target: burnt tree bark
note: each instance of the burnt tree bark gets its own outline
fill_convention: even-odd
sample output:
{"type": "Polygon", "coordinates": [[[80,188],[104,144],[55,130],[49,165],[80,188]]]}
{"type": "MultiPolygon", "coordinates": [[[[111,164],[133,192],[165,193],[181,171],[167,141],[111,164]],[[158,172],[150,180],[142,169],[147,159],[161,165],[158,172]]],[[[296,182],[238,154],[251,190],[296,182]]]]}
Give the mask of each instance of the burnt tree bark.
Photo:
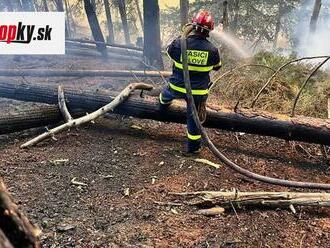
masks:
{"type": "Polygon", "coordinates": [[[92,33],[93,37],[96,42],[96,45],[99,52],[105,57],[107,57],[107,52],[105,42],[99,23],[95,10],[90,0],[84,0],[84,6],[85,10],[88,20],[92,33]]]}
{"type": "Polygon", "coordinates": [[[125,0],[117,0],[118,2],[118,6],[120,15],[123,28],[125,40],[126,45],[131,43],[130,38],[128,23],[127,18],[126,7],[125,0]]]}
{"type": "Polygon", "coordinates": [[[143,0],[144,23],[144,52],[145,62],[150,65],[158,68],[159,70],[164,68],[161,50],[160,27],[160,20],[159,11],[160,13],[159,7],[158,0],[143,0]]]}
{"type": "Polygon", "coordinates": [[[310,23],[310,34],[313,34],[316,30],[318,20],[320,11],[322,4],[322,0],[315,0],[314,7],[310,23]]]}
{"type": "Polygon", "coordinates": [[[180,0],[180,13],[181,27],[185,26],[188,22],[189,5],[189,0],[180,0]]]}
{"type": "MultiPolygon", "coordinates": [[[[276,137],[282,139],[299,141],[326,145],[330,145],[330,124],[326,120],[303,117],[297,117],[291,118],[287,116],[270,114],[265,112],[257,112],[249,110],[240,110],[235,112],[218,106],[211,106],[207,112],[207,118],[204,124],[205,127],[213,128],[237,132],[242,132],[260,135],[276,137]]],[[[150,119],[169,122],[182,123],[186,122],[185,108],[181,105],[172,105],[166,114],[160,114],[158,103],[158,99],[151,97],[142,98],[136,95],[131,97],[125,102],[113,111],[117,114],[126,115],[144,119],[150,119]]],[[[39,102],[50,104],[57,104],[58,100],[56,87],[40,85],[14,84],[6,82],[0,82],[0,97],[2,97],[24,101],[39,102]]],[[[85,91],[85,92],[66,89],[65,94],[68,104],[69,110],[81,108],[88,112],[93,111],[103,106],[113,99],[116,93],[106,93],[91,91],[85,91]]]]}
{"type": "Polygon", "coordinates": [[[104,4],[106,16],[107,21],[108,37],[107,41],[111,44],[114,44],[115,41],[114,36],[114,30],[112,18],[110,7],[109,0],[104,0],[104,4]]]}

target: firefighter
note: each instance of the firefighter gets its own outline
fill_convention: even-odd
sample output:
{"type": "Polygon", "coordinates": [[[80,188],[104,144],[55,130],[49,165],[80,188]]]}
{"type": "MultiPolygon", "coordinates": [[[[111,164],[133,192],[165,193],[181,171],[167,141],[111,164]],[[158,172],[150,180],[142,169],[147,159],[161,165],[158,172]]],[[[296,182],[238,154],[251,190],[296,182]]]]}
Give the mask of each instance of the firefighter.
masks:
{"type": "MultiPolygon", "coordinates": [[[[213,70],[219,70],[221,67],[221,62],[218,49],[209,41],[207,39],[209,36],[209,32],[214,29],[214,21],[211,15],[206,10],[201,10],[192,20],[193,30],[187,38],[187,46],[188,64],[193,96],[201,121],[204,121],[206,117],[206,102],[208,95],[208,89],[211,84],[209,73],[213,70]]],[[[187,100],[184,82],[180,41],[180,37],[176,39],[168,46],[167,51],[168,55],[173,62],[172,76],[169,79],[169,83],[163,89],[159,96],[160,109],[163,113],[173,101],[175,99],[182,99],[187,100]]],[[[187,152],[190,154],[194,154],[198,153],[201,147],[201,134],[194,121],[192,115],[192,111],[189,107],[187,110],[187,152]]]]}

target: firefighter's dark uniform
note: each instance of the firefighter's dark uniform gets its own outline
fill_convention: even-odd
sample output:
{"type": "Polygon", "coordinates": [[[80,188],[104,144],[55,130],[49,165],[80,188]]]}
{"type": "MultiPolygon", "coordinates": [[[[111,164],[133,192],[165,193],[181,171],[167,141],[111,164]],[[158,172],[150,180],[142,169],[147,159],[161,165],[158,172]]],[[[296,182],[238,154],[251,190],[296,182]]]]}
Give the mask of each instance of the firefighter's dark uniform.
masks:
{"type": "MultiPolygon", "coordinates": [[[[218,49],[202,35],[196,34],[188,36],[187,40],[187,47],[189,71],[193,97],[197,108],[207,100],[208,93],[208,89],[210,82],[210,78],[209,73],[213,70],[218,70],[221,66],[221,62],[218,49]]],[[[173,73],[169,80],[169,84],[164,88],[160,94],[159,99],[162,112],[170,105],[173,99],[186,99],[186,92],[183,75],[183,70],[180,41],[180,38],[176,38],[167,48],[167,52],[173,63],[173,73]]],[[[187,120],[188,152],[193,152],[199,150],[201,143],[201,135],[192,117],[192,110],[188,108],[187,111],[187,120]]]]}

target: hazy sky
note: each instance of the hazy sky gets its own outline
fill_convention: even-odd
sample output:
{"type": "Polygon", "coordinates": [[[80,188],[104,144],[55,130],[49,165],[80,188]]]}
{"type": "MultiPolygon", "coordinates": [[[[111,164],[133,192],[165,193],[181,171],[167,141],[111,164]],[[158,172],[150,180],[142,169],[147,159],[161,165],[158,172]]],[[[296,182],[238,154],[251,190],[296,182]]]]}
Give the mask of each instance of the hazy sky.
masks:
{"type": "Polygon", "coordinates": [[[178,6],[179,4],[179,0],[160,0],[159,2],[161,10],[162,9],[163,9],[167,6],[165,5],[170,6],[178,6]]]}

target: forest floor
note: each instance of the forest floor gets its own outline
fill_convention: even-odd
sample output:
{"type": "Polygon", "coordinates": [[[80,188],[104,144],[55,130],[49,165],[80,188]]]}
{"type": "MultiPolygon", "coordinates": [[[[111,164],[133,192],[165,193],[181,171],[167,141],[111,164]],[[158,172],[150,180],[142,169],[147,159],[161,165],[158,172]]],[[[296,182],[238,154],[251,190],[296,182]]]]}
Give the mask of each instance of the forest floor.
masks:
{"type": "MultiPolygon", "coordinates": [[[[223,165],[218,169],[194,161],[195,157],[188,157],[184,155],[185,129],[183,125],[115,116],[111,119],[100,119],[95,123],[57,135],[56,140],[48,140],[28,150],[19,149],[19,145],[40,133],[42,129],[34,129],[18,133],[0,136],[0,174],[19,207],[26,213],[30,220],[42,229],[41,243],[43,247],[330,247],[330,209],[311,207],[296,208],[298,214],[293,214],[289,209],[251,208],[243,208],[227,209],[224,214],[212,217],[198,215],[195,208],[186,205],[176,206],[161,204],[180,200],[167,193],[207,190],[230,190],[235,187],[241,191],[284,191],[291,190],[284,187],[268,185],[249,180],[233,172],[223,165]],[[72,178],[87,185],[78,186],[71,183],[72,178]],[[66,158],[67,162],[58,164],[53,161],[66,158]]],[[[226,132],[209,129],[209,133],[213,141],[230,158],[246,168],[264,175],[286,179],[330,183],[330,166],[324,161],[318,146],[300,143],[286,142],[278,139],[253,135],[226,132]]],[[[127,84],[129,80],[107,79],[74,79],[74,84],[67,80],[65,84],[81,87],[96,85],[111,89],[121,84],[127,84]]],[[[71,62],[80,65],[79,69],[83,68],[84,63],[76,59],[54,62],[53,67],[67,67],[71,62]]],[[[2,109],[13,109],[25,106],[14,101],[2,101],[0,105],[2,109]]],[[[205,147],[197,157],[217,161],[205,147]]],[[[64,83],[64,80],[49,78],[46,83],[64,83]]],[[[88,66],[86,62],[86,69],[99,68],[97,64],[88,66]]],[[[43,80],[27,78],[30,83],[43,80]]],[[[16,65],[24,68],[23,61],[16,65]]],[[[7,64],[5,68],[11,68],[13,64],[7,64]]]]}

